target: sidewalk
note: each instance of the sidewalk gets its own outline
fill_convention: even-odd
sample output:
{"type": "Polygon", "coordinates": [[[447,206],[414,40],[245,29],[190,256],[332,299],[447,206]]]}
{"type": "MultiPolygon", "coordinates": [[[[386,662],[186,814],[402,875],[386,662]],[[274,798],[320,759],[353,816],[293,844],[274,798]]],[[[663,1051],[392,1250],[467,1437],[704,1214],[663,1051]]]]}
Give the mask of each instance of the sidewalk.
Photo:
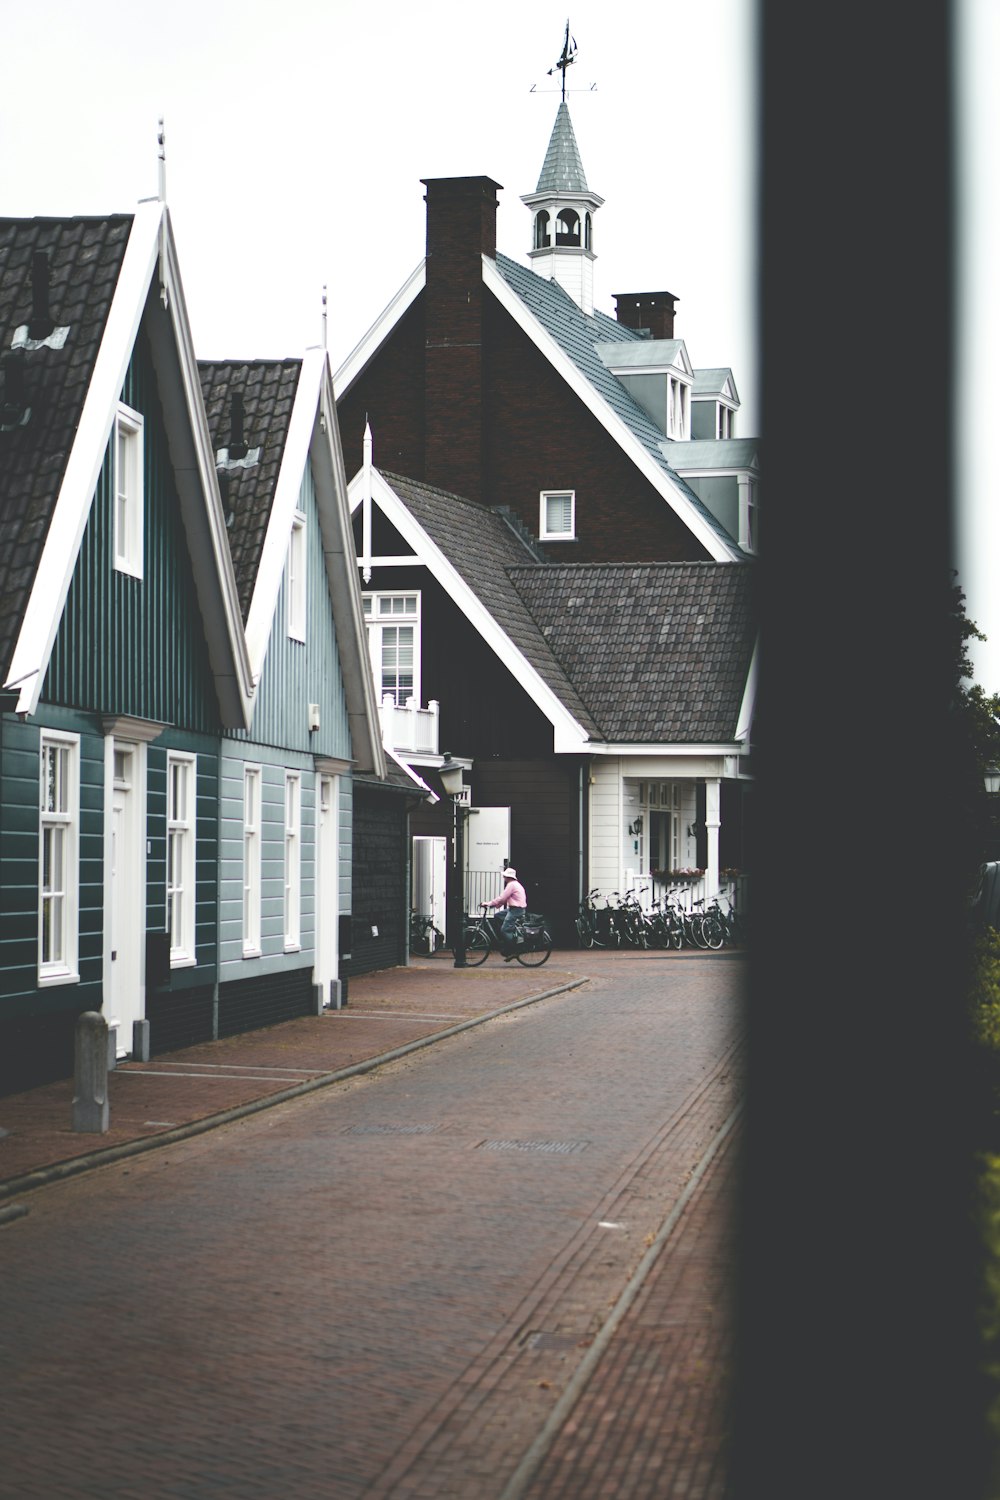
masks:
{"type": "Polygon", "coordinates": [[[75,1133],[72,1128],[72,1078],[0,1098],[0,1215],[5,1201],[32,1188],[195,1133],[376,1066],[379,1062],[480,1022],[493,1014],[587,982],[572,953],[556,954],[537,970],[489,958],[483,967],[456,969],[450,958],[416,959],[410,965],[350,978],[347,1007],[150,1058],[149,1062],[125,1061],[108,1074],[110,1128],[102,1134],[75,1133]]]}

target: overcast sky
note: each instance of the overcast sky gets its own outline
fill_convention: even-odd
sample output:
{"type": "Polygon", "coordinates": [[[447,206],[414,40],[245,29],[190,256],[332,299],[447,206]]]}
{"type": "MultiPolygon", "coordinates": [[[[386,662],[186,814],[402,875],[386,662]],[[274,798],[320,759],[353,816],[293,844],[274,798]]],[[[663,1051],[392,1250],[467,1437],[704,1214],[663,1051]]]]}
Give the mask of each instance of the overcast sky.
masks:
{"type": "Polygon", "coordinates": [[[536,186],[559,100],[559,77],[546,76],[561,52],[567,17],[579,50],[567,77],[567,98],[589,186],[606,200],[595,221],[597,306],[612,313],[614,291],[668,290],[678,297],[676,330],[697,366],[731,366],[744,406],[743,434],[757,431],[753,350],[753,79],[750,0],[640,0],[619,14],[603,0],[514,0],[499,8],[453,0],[175,0],[164,6],[118,0],[37,0],[31,5],[4,7],[3,86],[0,90],[0,214],[125,212],[157,191],[157,119],[165,118],[167,190],[197,354],[202,358],[294,356],[321,338],[321,287],[329,286],[328,344],[335,369],[350,352],[424,255],[423,176],[488,175],[501,184],[497,248],[526,265],[531,217],[519,197],[536,186]]]}
{"type": "MultiPolygon", "coordinates": [[[[579,50],[568,74],[568,102],[589,185],[606,200],[595,221],[597,305],[612,314],[614,291],[667,290],[678,298],[676,328],[697,367],[731,366],[743,404],[739,432],[761,432],[755,363],[755,73],[752,0],[639,0],[619,10],[602,0],[510,0],[501,8],[444,0],[174,0],[169,7],[122,0],[39,0],[4,8],[3,85],[0,89],[0,214],[126,213],[157,190],[157,120],[165,118],[167,189],[197,353],[203,358],[290,357],[321,340],[321,288],[328,286],[328,346],[336,369],[422,258],[425,228],[422,177],[485,174],[501,183],[498,248],[527,264],[530,218],[519,197],[535,188],[559,100],[558,77],[547,76],[561,50],[567,17],[579,50]]],[[[1000,7],[995,0],[956,0],[960,29],[960,289],[959,410],[960,575],[969,614],[990,637],[974,654],[979,681],[1000,692],[1000,589],[996,582],[997,485],[991,474],[1000,405],[995,369],[1000,291],[1000,194],[994,148],[1000,132],[1000,7]]]]}

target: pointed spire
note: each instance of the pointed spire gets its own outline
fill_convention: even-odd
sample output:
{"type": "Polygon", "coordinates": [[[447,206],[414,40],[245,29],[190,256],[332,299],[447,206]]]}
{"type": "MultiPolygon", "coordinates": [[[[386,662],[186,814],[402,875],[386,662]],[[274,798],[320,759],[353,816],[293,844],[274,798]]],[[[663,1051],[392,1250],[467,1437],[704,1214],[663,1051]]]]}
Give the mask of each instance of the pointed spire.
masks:
{"type": "Polygon", "coordinates": [[[160,283],[160,297],[165,310],[168,306],[166,262],[167,251],[166,228],[166,179],[164,118],[160,117],[158,123],[158,196],[161,208],[160,249],[159,261],[160,283]]]}
{"type": "Polygon", "coordinates": [[[589,191],[567,104],[561,101],[536,189],[540,193],[585,193],[589,191]]]}

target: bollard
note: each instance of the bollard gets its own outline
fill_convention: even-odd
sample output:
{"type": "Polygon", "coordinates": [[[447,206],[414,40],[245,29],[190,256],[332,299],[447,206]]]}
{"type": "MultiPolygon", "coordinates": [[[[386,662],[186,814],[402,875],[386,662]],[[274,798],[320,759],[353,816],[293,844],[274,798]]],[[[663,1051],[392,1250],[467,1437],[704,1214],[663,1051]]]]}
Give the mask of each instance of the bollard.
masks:
{"type": "Polygon", "coordinates": [[[132,1055],[133,1059],[145,1062],[150,1060],[150,1023],[148,1019],[133,1020],[133,1032],[132,1055]]]}
{"type": "Polygon", "coordinates": [[[330,980],[330,992],[329,1009],[338,1010],[347,1004],[347,982],[346,978],[330,980]]]}
{"type": "Polygon", "coordinates": [[[100,1013],[90,1011],[82,1014],[77,1019],[75,1033],[74,1095],[72,1107],[72,1129],[78,1133],[105,1133],[109,1128],[108,1071],[108,1024],[100,1013]]]}
{"type": "Polygon", "coordinates": [[[323,984],[313,984],[312,989],[313,1002],[311,1014],[316,1015],[322,1015],[324,1008],[324,1003],[325,993],[323,984]]]}

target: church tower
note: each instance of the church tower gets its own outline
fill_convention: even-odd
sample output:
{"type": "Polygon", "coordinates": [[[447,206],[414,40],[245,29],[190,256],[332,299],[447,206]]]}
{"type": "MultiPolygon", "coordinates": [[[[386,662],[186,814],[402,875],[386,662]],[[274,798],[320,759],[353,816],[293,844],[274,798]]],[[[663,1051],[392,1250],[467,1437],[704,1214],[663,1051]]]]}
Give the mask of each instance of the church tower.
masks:
{"type": "Polygon", "coordinates": [[[564,98],[559,106],[554,126],[535,192],[521,197],[532,213],[532,246],[529,257],[533,271],[542,277],[557,281],[584,312],[591,315],[594,309],[593,264],[595,259],[593,221],[597,210],[605,201],[588,188],[567,104],[564,98]]]}

